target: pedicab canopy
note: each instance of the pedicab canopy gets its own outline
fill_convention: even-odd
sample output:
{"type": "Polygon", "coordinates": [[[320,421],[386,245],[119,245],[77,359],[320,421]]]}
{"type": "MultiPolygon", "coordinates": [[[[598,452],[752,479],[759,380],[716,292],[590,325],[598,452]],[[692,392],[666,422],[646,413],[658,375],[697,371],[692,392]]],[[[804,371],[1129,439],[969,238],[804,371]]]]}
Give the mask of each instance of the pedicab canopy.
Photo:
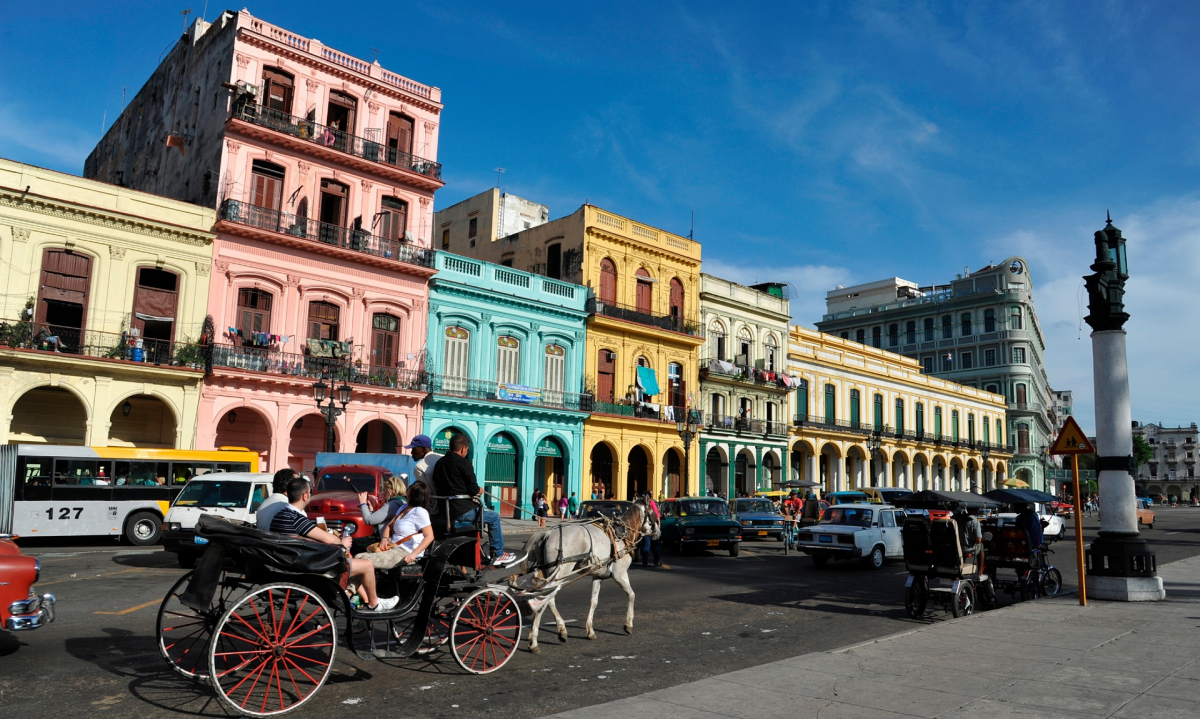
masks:
{"type": "Polygon", "coordinates": [[[952,492],[944,491],[925,490],[893,500],[893,505],[907,509],[948,509],[960,503],[965,504],[968,509],[999,508],[1002,503],[988,497],[971,492],[952,492]]]}
{"type": "Polygon", "coordinates": [[[984,493],[984,496],[1005,504],[1046,503],[1060,500],[1057,496],[1037,490],[1027,489],[1001,488],[984,493]]]}

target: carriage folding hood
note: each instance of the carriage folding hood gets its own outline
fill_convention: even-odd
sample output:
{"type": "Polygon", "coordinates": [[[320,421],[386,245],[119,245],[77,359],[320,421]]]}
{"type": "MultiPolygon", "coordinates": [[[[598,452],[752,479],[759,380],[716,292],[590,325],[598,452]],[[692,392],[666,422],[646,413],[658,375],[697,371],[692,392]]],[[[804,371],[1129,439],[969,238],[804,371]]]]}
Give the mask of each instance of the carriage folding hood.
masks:
{"type": "Polygon", "coordinates": [[[165,550],[179,554],[184,563],[183,554],[198,556],[204,548],[195,544],[195,527],[201,516],[209,515],[216,516],[232,521],[254,523],[257,506],[271,494],[273,475],[266,473],[216,473],[200,476],[189,481],[182,492],[175,498],[164,519],[163,545],[165,550]],[[193,505],[189,487],[220,483],[246,485],[245,499],[238,504],[207,506],[193,505]],[[185,504],[179,503],[183,497],[185,504]]]}

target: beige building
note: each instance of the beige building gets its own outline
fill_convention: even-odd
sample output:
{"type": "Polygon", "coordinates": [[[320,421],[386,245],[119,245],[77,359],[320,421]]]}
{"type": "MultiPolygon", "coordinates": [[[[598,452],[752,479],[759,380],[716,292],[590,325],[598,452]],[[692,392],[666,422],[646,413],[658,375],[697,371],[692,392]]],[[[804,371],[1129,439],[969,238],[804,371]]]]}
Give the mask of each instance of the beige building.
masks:
{"type": "MultiPolygon", "coordinates": [[[[513,266],[514,247],[497,241],[546,223],[549,218],[549,207],[505,192],[497,188],[492,188],[434,213],[434,247],[445,251],[479,258],[502,265],[513,266]]],[[[521,266],[521,268],[547,276],[545,269],[521,266]]],[[[555,278],[559,274],[549,274],[555,278]]]]}
{"type": "Polygon", "coordinates": [[[820,481],[825,491],[840,491],[862,487],[902,487],[917,490],[988,491],[1006,480],[1014,448],[1005,442],[1006,404],[1005,396],[923,374],[918,360],[812,330],[792,325],[788,355],[788,373],[798,381],[794,393],[790,464],[792,478],[820,481]]]}
{"type": "Polygon", "coordinates": [[[0,443],[55,443],[97,446],[192,448],[205,359],[197,344],[205,321],[212,253],[214,210],[15,162],[0,159],[0,283],[5,288],[0,309],[0,443]]]}

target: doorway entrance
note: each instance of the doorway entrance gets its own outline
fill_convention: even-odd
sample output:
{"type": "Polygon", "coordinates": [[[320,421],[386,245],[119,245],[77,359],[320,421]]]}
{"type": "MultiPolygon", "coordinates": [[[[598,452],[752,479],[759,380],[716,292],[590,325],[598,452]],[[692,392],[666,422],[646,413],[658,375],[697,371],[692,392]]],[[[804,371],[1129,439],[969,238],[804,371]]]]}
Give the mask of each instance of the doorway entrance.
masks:
{"type": "Polygon", "coordinates": [[[508,433],[500,433],[490,439],[487,446],[485,470],[485,484],[489,485],[486,491],[500,498],[499,513],[503,516],[521,519],[520,506],[521,502],[519,480],[519,460],[516,443],[508,433]]]}

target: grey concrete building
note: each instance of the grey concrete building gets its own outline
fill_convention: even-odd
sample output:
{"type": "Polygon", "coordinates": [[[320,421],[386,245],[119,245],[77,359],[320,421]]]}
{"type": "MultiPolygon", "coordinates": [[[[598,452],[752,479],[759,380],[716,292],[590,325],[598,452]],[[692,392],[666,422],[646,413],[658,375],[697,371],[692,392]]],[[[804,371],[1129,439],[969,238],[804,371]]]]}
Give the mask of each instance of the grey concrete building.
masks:
{"type": "MultiPolygon", "coordinates": [[[[507,266],[513,266],[515,251],[499,240],[547,222],[549,217],[548,206],[492,188],[434,213],[435,246],[440,249],[493,262],[507,266]]],[[[562,279],[562,272],[550,274],[544,269],[528,268],[523,266],[519,268],[562,279]]],[[[542,264],[546,264],[546,258],[541,258],[542,264]]]]}
{"type": "Polygon", "coordinates": [[[827,312],[817,326],[820,331],[918,359],[924,373],[1007,396],[1008,442],[1016,447],[1009,476],[1028,482],[1032,488],[1057,492],[1047,453],[1056,428],[1052,417],[1051,394],[1043,360],[1045,341],[1034,307],[1032,277],[1025,259],[1013,256],[1002,262],[956,278],[950,284],[926,286],[898,278],[833,289],[827,295],[827,312]]]}
{"type": "Polygon", "coordinates": [[[1134,480],[1138,496],[1162,496],[1168,499],[1174,497],[1183,502],[1190,502],[1193,498],[1200,497],[1200,486],[1196,477],[1197,445],[1200,438],[1200,430],[1194,422],[1189,426],[1169,427],[1159,423],[1142,424],[1134,421],[1133,436],[1142,436],[1154,449],[1154,455],[1148,462],[1139,466],[1134,480]]]}

